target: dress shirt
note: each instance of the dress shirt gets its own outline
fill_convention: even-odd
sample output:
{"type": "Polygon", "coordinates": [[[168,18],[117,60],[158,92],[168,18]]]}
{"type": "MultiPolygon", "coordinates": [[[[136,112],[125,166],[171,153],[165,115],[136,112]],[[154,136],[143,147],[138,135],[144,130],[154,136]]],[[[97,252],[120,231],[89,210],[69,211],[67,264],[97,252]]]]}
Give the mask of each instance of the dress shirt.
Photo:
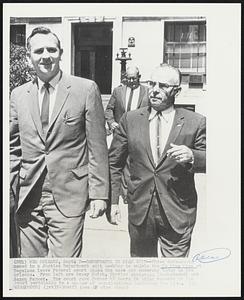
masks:
{"type": "MultiPolygon", "coordinates": [[[[61,72],[59,71],[57,75],[48,83],[50,84],[49,91],[50,95],[49,112],[49,123],[50,121],[53,109],[55,104],[58,85],[60,78],[61,72]]],[[[45,92],[45,88],[44,86],[45,82],[44,82],[38,78],[38,95],[39,109],[41,113],[42,104],[45,92]]]]}
{"type": "MultiPolygon", "coordinates": [[[[132,98],[131,109],[129,110],[133,110],[137,109],[138,102],[139,98],[140,86],[137,87],[137,88],[133,90],[133,96],[132,98]]],[[[126,111],[127,109],[129,98],[130,93],[131,89],[132,88],[128,87],[126,89],[126,107],[125,105],[126,111]]]]}
{"type": "Polygon", "coordinates": [[[150,143],[153,156],[155,163],[157,162],[157,141],[156,137],[157,127],[157,118],[160,117],[161,121],[161,129],[162,135],[160,139],[161,146],[160,147],[161,151],[161,155],[164,149],[170,133],[172,126],[175,114],[175,110],[173,106],[172,106],[167,109],[161,112],[161,116],[158,116],[156,110],[152,108],[149,117],[149,125],[150,143]]]}

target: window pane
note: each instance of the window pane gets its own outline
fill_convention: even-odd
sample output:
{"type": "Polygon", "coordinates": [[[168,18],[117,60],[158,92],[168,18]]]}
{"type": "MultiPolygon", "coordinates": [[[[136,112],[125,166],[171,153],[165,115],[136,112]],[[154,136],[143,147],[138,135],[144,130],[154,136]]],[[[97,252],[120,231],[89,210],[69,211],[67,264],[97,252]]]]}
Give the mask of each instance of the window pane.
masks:
{"type": "Polygon", "coordinates": [[[173,66],[179,68],[179,64],[180,56],[179,54],[175,54],[173,57],[173,66]]]}
{"type": "Polygon", "coordinates": [[[166,44],[166,49],[167,53],[174,53],[174,44],[166,44]]]}
{"type": "Polygon", "coordinates": [[[198,41],[198,25],[189,25],[189,34],[190,36],[189,41],[198,41]]]}
{"type": "Polygon", "coordinates": [[[192,54],[192,68],[197,69],[198,65],[198,55],[196,54],[192,54]]]}
{"type": "Polygon", "coordinates": [[[182,69],[186,68],[190,68],[191,66],[191,54],[187,53],[189,54],[181,54],[180,59],[180,68],[182,69]]]}
{"type": "Polygon", "coordinates": [[[206,25],[204,24],[200,24],[199,27],[199,41],[206,41],[206,25]]]}
{"type": "Polygon", "coordinates": [[[198,62],[199,68],[204,69],[204,73],[205,72],[206,62],[206,54],[199,54],[199,64],[198,62]]]}
{"type": "Polygon", "coordinates": [[[164,61],[179,69],[186,74],[193,73],[205,73],[206,71],[206,24],[202,22],[181,22],[169,23],[165,22],[165,52],[164,61]],[[170,39],[170,43],[168,42],[170,39]]]}
{"type": "Polygon", "coordinates": [[[173,52],[177,53],[181,53],[181,45],[179,44],[175,44],[175,51],[173,52]]]}
{"type": "Polygon", "coordinates": [[[165,54],[165,62],[173,66],[174,60],[174,55],[172,54],[165,54]]]}
{"type": "Polygon", "coordinates": [[[204,53],[205,55],[206,51],[206,43],[199,43],[199,53],[204,53]]]}
{"type": "Polygon", "coordinates": [[[181,24],[176,24],[175,27],[175,29],[174,42],[178,42],[182,41],[183,37],[182,26],[181,24]]]}
{"type": "Polygon", "coordinates": [[[197,44],[192,44],[192,48],[191,46],[192,50],[191,48],[192,52],[192,53],[196,53],[197,54],[198,53],[199,45],[197,44]]]}
{"type": "Polygon", "coordinates": [[[192,51],[191,52],[192,45],[190,44],[182,44],[181,47],[181,53],[191,53],[192,51]]]}
{"type": "Polygon", "coordinates": [[[170,23],[168,24],[167,25],[167,29],[165,33],[165,37],[166,41],[170,42],[173,41],[174,41],[174,24],[170,23]]]}

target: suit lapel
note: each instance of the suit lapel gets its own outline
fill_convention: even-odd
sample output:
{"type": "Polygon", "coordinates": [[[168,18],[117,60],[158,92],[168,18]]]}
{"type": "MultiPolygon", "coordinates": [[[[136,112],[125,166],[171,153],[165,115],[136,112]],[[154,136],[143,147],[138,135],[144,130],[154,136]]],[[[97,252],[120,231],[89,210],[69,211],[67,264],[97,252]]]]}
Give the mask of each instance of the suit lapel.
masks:
{"type": "Polygon", "coordinates": [[[150,139],[149,122],[148,118],[149,118],[150,111],[149,111],[148,107],[141,112],[141,117],[142,123],[143,124],[139,123],[141,135],[142,138],[145,142],[145,146],[147,153],[149,159],[154,168],[156,166],[154,161],[151,148],[150,139]]]}
{"type": "Polygon", "coordinates": [[[141,85],[140,86],[139,97],[137,107],[138,108],[141,106],[142,100],[144,96],[145,92],[145,88],[141,85]]]}
{"type": "Polygon", "coordinates": [[[177,109],[176,108],[175,115],[171,130],[167,141],[165,147],[158,165],[161,165],[164,160],[165,160],[167,151],[170,147],[170,143],[174,143],[180,132],[183,126],[184,122],[184,115],[177,109]]]}
{"type": "Polygon", "coordinates": [[[48,130],[51,128],[58,116],[61,111],[62,108],[67,99],[71,85],[69,78],[64,74],[62,74],[62,76],[58,85],[58,88],[55,103],[51,117],[48,128],[48,130]]]}
{"type": "Polygon", "coordinates": [[[45,137],[43,133],[41,120],[40,116],[40,112],[38,100],[38,90],[36,80],[34,80],[27,91],[27,96],[29,100],[30,106],[31,115],[34,123],[36,127],[38,133],[42,140],[45,141],[45,137]]]}

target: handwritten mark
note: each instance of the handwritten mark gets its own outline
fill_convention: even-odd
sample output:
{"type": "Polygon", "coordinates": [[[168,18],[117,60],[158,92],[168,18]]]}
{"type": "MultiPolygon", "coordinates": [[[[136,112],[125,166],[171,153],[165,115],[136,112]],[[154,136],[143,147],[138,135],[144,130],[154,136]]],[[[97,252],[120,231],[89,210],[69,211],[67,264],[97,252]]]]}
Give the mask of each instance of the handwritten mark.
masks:
{"type": "Polygon", "coordinates": [[[193,262],[207,263],[211,263],[214,262],[228,258],[231,254],[231,253],[230,249],[226,248],[212,248],[214,249],[207,250],[202,252],[195,255],[192,259],[193,262]]]}

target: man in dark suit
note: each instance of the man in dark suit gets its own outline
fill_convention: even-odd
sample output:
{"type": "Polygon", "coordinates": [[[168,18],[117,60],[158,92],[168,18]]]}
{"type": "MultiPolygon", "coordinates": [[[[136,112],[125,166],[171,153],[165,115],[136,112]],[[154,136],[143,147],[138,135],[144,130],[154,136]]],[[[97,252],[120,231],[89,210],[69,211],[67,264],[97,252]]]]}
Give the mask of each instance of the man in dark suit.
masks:
{"type": "Polygon", "coordinates": [[[106,209],[108,198],[108,158],[105,129],[105,122],[102,103],[99,90],[94,82],[86,79],[67,75],[62,72],[59,65],[63,51],[58,37],[47,28],[39,27],[33,30],[27,41],[28,56],[32,63],[37,75],[36,79],[17,88],[12,92],[10,111],[10,141],[11,195],[15,197],[16,220],[19,231],[19,257],[81,257],[82,243],[82,237],[85,213],[89,205],[91,209],[91,217],[96,218],[102,215],[106,209]]]}
{"type": "MultiPolygon", "coordinates": [[[[125,84],[119,86],[114,89],[112,95],[108,104],[105,110],[105,118],[109,127],[109,129],[113,131],[119,126],[119,122],[124,112],[140,108],[148,105],[148,87],[140,84],[140,80],[141,76],[138,67],[133,65],[127,66],[125,77],[125,84]]],[[[120,194],[124,200],[125,203],[127,203],[127,179],[129,176],[128,167],[128,161],[123,171],[120,194]]]]}
{"type": "Polygon", "coordinates": [[[148,88],[145,86],[140,84],[141,75],[140,75],[138,67],[132,65],[127,67],[125,77],[125,84],[119,86],[114,89],[108,104],[105,110],[105,118],[107,122],[109,127],[113,131],[117,127],[120,120],[124,112],[131,110],[137,109],[144,106],[148,106],[148,88]]]}
{"type": "Polygon", "coordinates": [[[166,64],[164,64],[154,70],[150,81],[151,87],[149,92],[150,106],[124,114],[120,121],[120,125],[115,132],[109,154],[111,177],[112,196],[111,223],[117,224],[120,214],[118,203],[119,188],[122,170],[128,156],[130,164],[130,178],[128,182],[128,201],[129,231],[131,243],[130,249],[132,257],[152,257],[157,256],[157,245],[159,240],[162,257],[185,257],[189,253],[192,231],[196,220],[197,196],[194,180],[194,172],[205,172],[206,131],[205,116],[183,109],[174,109],[175,96],[180,92],[181,76],[179,70],[166,64]]]}

